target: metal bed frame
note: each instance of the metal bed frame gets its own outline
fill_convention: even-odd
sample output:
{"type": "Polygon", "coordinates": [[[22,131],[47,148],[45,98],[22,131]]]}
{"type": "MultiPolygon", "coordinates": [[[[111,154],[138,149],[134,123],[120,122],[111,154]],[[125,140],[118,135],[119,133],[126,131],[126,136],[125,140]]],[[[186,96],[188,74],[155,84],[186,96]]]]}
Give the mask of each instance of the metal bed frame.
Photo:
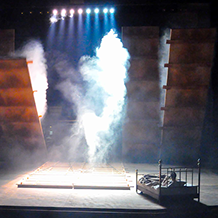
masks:
{"type": "MultiPolygon", "coordinates": [[[[139,174],[138,170],[136,170],[136,192],[138,193],[139,191],[144,194],[149,196],[159,201],[160,202],[165,199],[181,199],[183,198],[188,199],[192,199],[197,198],[199,203],[200,201],[200,176],[201,170],[200,163],[200,159],[198,159],[197,164],[197,166],[193,167],[163,167],[162,164],[162,160],[159,160],[159,173],[156,177],[158,183],[155,188],[151,186],[149,186],[139,181],[139,176],[144,176],[147,174],[139,174]],[[182,181],[181,184],[183,185],[178,185],[177,187],[163,186],[162,181],[162,179],[165,175],[167,179],[173,171],[174,172],[178,175],[178,181],[182,181]]],[[[167,180],[167,185],[168,183],[168,178],[167,180]]]]}

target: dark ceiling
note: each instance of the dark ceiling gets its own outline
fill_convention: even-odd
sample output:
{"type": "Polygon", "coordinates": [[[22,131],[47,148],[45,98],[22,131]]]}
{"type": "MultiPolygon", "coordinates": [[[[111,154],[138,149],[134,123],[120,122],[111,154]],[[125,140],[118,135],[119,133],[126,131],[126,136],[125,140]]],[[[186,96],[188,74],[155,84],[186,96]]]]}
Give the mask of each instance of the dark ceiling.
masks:
{"type": "Polygon", "coordinates": [[[173,4],[195,3],[214,3],[215,5],[216,1],[214,0],[193,0],[189,1],[185,0],[136,0],[138,1],[132,0],[27,0],[18,0],[20,1],[14,0],[8,0],[6,1],[0,1],[1,10],[6,8],[23,7],[43,7],[59,5],[63,5],[88,4],[98,4],[105,5],[103,4],[124,5],[137,5],[141,4],[148,5],[154,5],[173,4]]]}

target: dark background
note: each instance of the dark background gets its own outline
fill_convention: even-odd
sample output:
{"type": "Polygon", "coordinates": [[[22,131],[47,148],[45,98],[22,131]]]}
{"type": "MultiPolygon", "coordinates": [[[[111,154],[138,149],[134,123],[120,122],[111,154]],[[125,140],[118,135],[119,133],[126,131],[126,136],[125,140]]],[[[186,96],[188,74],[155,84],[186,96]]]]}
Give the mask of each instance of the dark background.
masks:
{"type": "MultiPolygon", "coordinates": [[[[218,11],[217,2],[213,0],[208,1],[204,0],[200,1],[198,0],[186,1],[154,0],[150,1],[140,0],[135,1],[131,0],[97,1],[92,0],[83,2],[80,0],[64,0],[60,1],[54,0],[28,0],[30,1],[21,0],[17,1],[13,0],[5,0],[0,2],[0,29],[15,29],[16,38],[15,39],[15,48],[18,49],[25,43],[32,38],[40,40],[46,46],[48,31],[50,24],[49,19],[51,15],[46,12],[50,12],[57,6],[69,6],[84,3],[84,5],[111,5],[116,7],[116,19],[118,32],[120,35],[122,26],[160,26],[160,35],[165,28],[217,28],[218,24],[218,11]],[[209,10],[205,7],[205,11],[201,9],[197,26],[192,25],[192,19],[190,22],[183,22],[184,16],[180,20],[173,18],[182,10],[186,11],[186,4],[195,5],[208,4],[209,10]],[[43,14],[38,14],[40,10],[43,14]],[[28,13],[32,10],[32,14],[28,13]],[[20,12],[24,12],[23,16],[20,12]]],[[[218,49],[216,42],[214,54],[214,60],[211,73],[211,83],[208,95],[208,101],[202,140],[202,155],[206,150],[210,150],[210,155],[214,157],[210,161],[209,166],[216,168],[218,159],[218,153],[217,149],[218,141],[218,59],[217,61],[218,55],[217,53],[218,49]]],[[[59,76],[53,72],[48,72],[48,76],[49,88],[47,93],[48,105],[52,106],[60,104],[61,95],[54,87],[59,76]]],[[[70,56],[70,60],[75,66],[81,54],[79,55],[70,56]]],[[[93,45],[89,45],[84,52],[89,55],[93,55],[93,45]]],[[[204,162],[209,161],[207,156],[203,156],[204,162]]],[[[50,58],[49,51],[45,46],[45,50],[47,54],[50,58]]],[[[68,105],[62,98],[63,105],[68,105]]]]}

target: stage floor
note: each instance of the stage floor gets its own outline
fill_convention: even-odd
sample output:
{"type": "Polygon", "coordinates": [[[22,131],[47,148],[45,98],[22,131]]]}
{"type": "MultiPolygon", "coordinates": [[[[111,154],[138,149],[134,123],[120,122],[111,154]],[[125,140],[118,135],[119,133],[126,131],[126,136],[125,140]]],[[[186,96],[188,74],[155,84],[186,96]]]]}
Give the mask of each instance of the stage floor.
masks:
{"type": "MultiPolygon", "coordinates": [[[[144,196],[136,193],[135,188],[135,171],[137,168],[140,172],[151,173],[158,173],[158,165],[147,164],[113,163],[111,168],[122,170],[122,166],[125,170],[125,175],[128,180],[127,182],[130,188],[125,190],[119,189],[115,190],[107,189],[109,190],[101,189],[71,189],[49,188],[18,188],[17,186],[22,180],[35,171],[35,169],[27,171],[18,170],[15,172],[1,171],[0,180],[0,206],[21,206],[44,207],[55,207],[78,208],[92,208],[123,209],[161,210],[166,208],[144,196]]],[[[202,169],[201,178],[201,191],[200,202],[208,206],[218,206],[218,175],[206,169],[202,169]]],[[[83,163],[77,164],[78,170],[83,163]]]]}

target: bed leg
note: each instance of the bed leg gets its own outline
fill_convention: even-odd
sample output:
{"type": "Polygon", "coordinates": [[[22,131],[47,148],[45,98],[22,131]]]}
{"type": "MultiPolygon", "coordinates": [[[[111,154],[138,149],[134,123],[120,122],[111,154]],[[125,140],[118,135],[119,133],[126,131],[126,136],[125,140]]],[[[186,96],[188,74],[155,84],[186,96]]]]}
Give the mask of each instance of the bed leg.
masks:
{"type": "Polygon", "coordinates": [[[200,202],[200,180],[201,168],[200,157],[197,162],[198,168],[198,202],[200,202]]]}
{"type": "Polygon", "coordinates": [[[137,181],[138,183],[138,169],[136,169],[136,194],[138,190],[137,181]]]}
{"type": "Polygon", "coordinates": [[[159,202],[160,204],[161,194],[161,182],[162,168],[162,160],[160,159],[158,163],[159,163],[159,202]]]}

